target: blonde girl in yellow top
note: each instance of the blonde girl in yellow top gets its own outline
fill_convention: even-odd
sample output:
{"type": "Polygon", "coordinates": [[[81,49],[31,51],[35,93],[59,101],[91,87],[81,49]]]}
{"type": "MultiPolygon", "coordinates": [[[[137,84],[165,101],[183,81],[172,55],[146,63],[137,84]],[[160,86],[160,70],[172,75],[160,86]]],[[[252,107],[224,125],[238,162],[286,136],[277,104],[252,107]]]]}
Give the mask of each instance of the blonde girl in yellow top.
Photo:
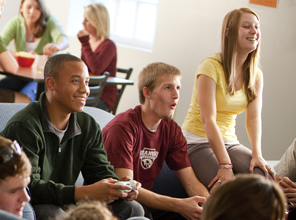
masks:
{"type": "Polygon", "coordinates": [[[182,128],[188,144],[188,152],[193,168],[198,179],[209,189],[214,189],[222,183],[232,178],[235,173],[259,173],[273,179],[273,173],[270,167],[262,157],[261,144],[261,117],[262,101],[263,79],[262,72],[258,67],[261,36],[259,24],[259,17],[255,12],[247,8],[240,8],[230,12],[225,16],[222,27],[222,44],[221,53],[213,55],[202,62],[196,73],[192,97],[190,107],[182,128]],[[246,109],[246,128],[251,145],[252,151],[238,142],[235,132],[235,120],[237,115],[246,109]]]}

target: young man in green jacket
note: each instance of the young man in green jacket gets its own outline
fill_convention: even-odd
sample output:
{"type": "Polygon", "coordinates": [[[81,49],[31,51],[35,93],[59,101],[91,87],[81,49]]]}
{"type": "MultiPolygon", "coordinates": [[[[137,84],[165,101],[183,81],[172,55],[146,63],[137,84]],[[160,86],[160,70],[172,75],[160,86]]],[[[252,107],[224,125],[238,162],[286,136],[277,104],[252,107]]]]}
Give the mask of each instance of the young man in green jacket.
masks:
{"type": "MultiPolygon", "coordinates": [[[[89,75],[86,65],[77,57],[67,54],[60,54],[49,59],[45,66],[44,73],[46,88],[38,101],[31,103],[25,108],[13,116],[1,134],[6,137],[18,141],[30,159],[33,167],[30,186],[32,201],[38,220],[44,215],[44,219],[58,215],[63,212],[59,207],[63,208],[65,205],[78,202],[83,199],[100,200],[109,203],[115,216],[122,220],[134,216],[144,216],[144,211],[142,206],[133,200],[137,198],[140,184],[137,185],[137,190],[127,193],[118,190],[131,189],[131,187],[114,184],[119,178],[115,174],[107,158],[103,145],[100,127],[92,117],[82,111],[89,93],[89,75]],[[81,170],[86,186],[75,186],[75,182],[81,170]]],[[[121,179],[127,180],[128,176],[121,179]]]]}

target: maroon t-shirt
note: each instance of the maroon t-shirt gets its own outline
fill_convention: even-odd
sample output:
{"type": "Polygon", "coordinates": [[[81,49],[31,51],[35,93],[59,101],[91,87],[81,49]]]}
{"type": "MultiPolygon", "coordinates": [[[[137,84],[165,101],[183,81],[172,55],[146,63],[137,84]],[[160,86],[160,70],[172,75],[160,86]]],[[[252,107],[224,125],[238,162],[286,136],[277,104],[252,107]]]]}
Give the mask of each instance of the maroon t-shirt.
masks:
{"type": "Polygon", "coordinates": [[[103,128],[103,141],[105,149],[107,153],[108,159],[115,168],[127,168],[133,170],[134,175],[134,179],[140,182],[144,188],[151,190],[153,187],[154,180],[158,175],[165,160],[172,170],[179,170],[191,166],[187,153],[187,143],[179,126],[172,120],[162,120],[158,127],[157,131],[153,132],[147,129],[143,123],[141,117],[141,106],[137,106],[133,109],[130,109],[118,115],[103,128]]]}
{"type": "MultiPolygon", "coordinates": [[[[116,69],[117,57],[116,46],[112,40],[107,39],[100,44],[94,51],[92,51],[89,42],[89,36],[84,36],[79,38],[82,45],[82,53],[81,58],[85,63],[88,68],[89,72],[90,72],[96,75],[103,75],[105,71],[109,72],[110,76],[116,77],[116,69]]],[[[118,91],[116,85],[106,85],[101,96],[101,98],[108,106],[111,112],[112,111],[115,103],[118,91]]]]}

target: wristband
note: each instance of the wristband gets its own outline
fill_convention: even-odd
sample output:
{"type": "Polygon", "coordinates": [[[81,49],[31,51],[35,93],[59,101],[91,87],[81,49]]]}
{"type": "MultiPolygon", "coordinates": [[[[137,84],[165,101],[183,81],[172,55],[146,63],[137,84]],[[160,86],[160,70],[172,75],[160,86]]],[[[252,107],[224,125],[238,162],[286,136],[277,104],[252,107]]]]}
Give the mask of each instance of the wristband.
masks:
{"type": "Polygon", "coordinates": [[[233,167],[234,166],[230,163],[220,163],[219,165],[219,169],[223,168],[228,169],[232,169],[233,167]]]}
{"type": "Polygon", "coordinates": [[[219,163],[219,165],[232,165],[232,163],[219,163]]]}

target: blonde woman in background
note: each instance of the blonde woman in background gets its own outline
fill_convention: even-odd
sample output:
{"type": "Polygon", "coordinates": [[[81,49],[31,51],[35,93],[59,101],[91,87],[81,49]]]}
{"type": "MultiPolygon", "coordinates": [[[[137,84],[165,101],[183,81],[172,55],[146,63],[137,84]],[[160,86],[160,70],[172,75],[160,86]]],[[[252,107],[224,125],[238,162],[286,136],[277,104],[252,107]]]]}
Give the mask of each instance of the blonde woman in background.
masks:
{"type": "MultiPolygon", "coordinates": [[[[117,57],[116,46],[114,42],[109,39],[110,33],[110,25],[109,14],[105,6],[97,3],[94,3],[89,5],[84,8],[84,19],[83,24],[84,30],[79,31],[77,36],[82,46],[82,50],[81,59],[84,61],[88,68],[89,72],[95,75],[103,75],[105,71],[109,72],[110,76],[116,77],[116,69],[117,57]]],[[[106,111],[111,112],[115,103],[117,95],[117,87],[113,85],[106,85],[100,98],[100,101],[97,107],[106,111]]]]}
{"type": "Polygon", "coordinates": [[[234,173],[259,173],[270,178],[274,175],[269,164],[262,158],[261,143],[261,117],[262,101],[263,79],[262,72],[258,67],[261,36],[259,18],[255,12],[247,8],[240,8],[230,12],[225,16],[222,27],[222,44],[221,53],[215,54],[204,60],[199,67],[195,76],[193,92],[189,111],[182,127],[183,133],[187,140],[189,157],[196,175],[201,182],[210,189],[214,189],[222,183],[234,177],[234,173]],[[246,109],[246,127],[252,151],[246,147],[240,144],[235,133],[235,125],[237,115],[244,111],[246,109]]]}

